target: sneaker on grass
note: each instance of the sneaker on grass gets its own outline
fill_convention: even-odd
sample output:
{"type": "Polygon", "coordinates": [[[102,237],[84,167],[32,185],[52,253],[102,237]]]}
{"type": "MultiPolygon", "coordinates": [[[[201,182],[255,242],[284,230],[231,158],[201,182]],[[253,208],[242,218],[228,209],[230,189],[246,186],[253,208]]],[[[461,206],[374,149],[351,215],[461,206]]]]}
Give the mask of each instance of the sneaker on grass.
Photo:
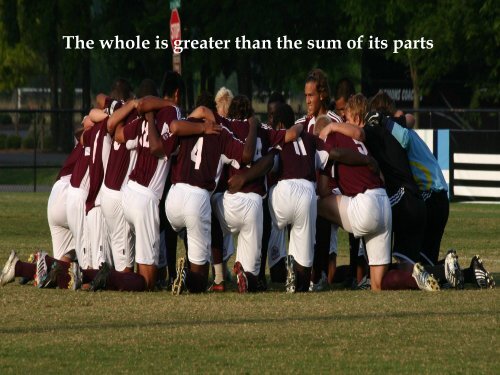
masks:
{"type": "Polygon", "coordinates": [[[458,261],[458,257],[455,250],[451,249],[447,253],[445,260],[445,276],[448,284],[453,288],[460,289],[464,289],[464,281],[463,274],[459,265],[458,261]]]}
{"type": "Polygon", "coordinates": [[[286,287],[286,293],[295,293],[296,289],[296,278],[294,264],[295,263],[294,258],[291,254],[286,257],[286,263],[287,275],[285,287],[286,287]]]}
{"type": "Polygon", "coordinates": [[[15,277],[15,266],[19,259],[16,252],[12,250],[8,259],[4,266],[1,274],[0,275],[0,286],[3,286],[9,283],[14,281],[15,277]]]}
{"type": "Polygon", "coordinates": [[[495,282],[493,278],[489,272],[485,268],[483,264],[482,260],[479,255],[475,255],[471,261],[471,267],[477,286],[482,289],[485,288],[489,288],[491,289],[495,287],[495,282]]]}
{"type": "Polygon", "coordinates": [[[176,273],[177,274],[172,285],[172,294],[175,295],[179,295],[183,293],[185,291],[186,287],[186,277],[187,275],[186,262],[184,257],[180,257],[177,262],[176,273]]]}
{"type": "Polygon", "coordinates": [[[432,292],[440,290],[439,284],[433,275],[428,273],[420,263],[416,263],[414,266],[412,275],[415,280],[418,286],[421,290],[432,292]]]}

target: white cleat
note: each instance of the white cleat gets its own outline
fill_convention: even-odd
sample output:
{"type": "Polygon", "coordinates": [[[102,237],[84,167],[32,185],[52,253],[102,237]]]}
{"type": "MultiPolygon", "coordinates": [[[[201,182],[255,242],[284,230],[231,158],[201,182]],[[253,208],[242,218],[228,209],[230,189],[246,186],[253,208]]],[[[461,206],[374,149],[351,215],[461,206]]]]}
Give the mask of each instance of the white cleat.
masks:
{"type": "Polygon", "coordinates": [[[459,265],[458,261],[458,257],[455,250],[451,249],[447,252],[445,259],[445,276],[447,281],[451,287],[458,289],[464,289],[464,281],[463,274],[459,265]]]}
{"type": "Polygon", "coordinates": [[[294,258],[292,255],[288,255],[286,258],[287,277],[286,280],[286,293],[295,293],[296,289],[296,279],[294,265],[294,258]]]}
{"type": "Polygon", "coordinates": [[[440,289],[439,285],[437,281],[433,275],[428,273],[420,263],[416,263],[414,266],[412,275],[420,289],[425,291],[432,292],[439,291],[440,289]]]}
{"type": "Polygon", "coordinates": [[[0,286],[3,286],[9,283],[14,281],[15,277],[15,266],[19,259],[16,252],[13,249],[6,263],[5,264],[1,274],[0,275],[0,286]]]}

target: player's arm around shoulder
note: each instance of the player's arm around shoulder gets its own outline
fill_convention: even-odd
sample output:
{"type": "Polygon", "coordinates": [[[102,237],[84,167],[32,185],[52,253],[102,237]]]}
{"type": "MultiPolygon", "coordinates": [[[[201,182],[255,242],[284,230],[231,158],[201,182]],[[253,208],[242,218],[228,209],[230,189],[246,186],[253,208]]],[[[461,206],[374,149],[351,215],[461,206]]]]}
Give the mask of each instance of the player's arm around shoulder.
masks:
{"type": "Polygon", "coordinates": [[[257,131],[260,124],[254,116],[253,116],[248,119],[249,123],[249,132],[247,137],[245,143],[241,160],[243,164],[248,164],[252,162],[254,157],[256,147],[257,131]]]}

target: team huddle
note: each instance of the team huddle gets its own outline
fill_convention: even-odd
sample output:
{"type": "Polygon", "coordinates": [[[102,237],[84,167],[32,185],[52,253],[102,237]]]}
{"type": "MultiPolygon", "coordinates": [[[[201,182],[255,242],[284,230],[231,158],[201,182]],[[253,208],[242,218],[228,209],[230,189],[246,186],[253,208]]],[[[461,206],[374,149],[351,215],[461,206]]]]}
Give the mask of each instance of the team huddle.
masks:
{"type": "Polygon", "coordinates": [[[269,97],[267,124],[263,124],[254,113],[250,99],[222,88],[215,97],[206,93],[198,97],[196,108],[184,118],[180,107],[183,84],[181,76],[170,71],[164,78],[160,98],[153,81],[143,80],[134,97],[127,81],[117,80],[109,96],[98,94],[95,106],[82,121],[83,127],[75,132],[75,146],[60,171],[49,198],[47,212],[53,247],[52,256],[40,250],[26,262],[21,261],[16,252],[12,252],[0,275],[0,287],[21,277],[21,283],[33,282],[40,288],[56,287],[65,289],[139,291],[167,289],[174,293],[224,292],[229,281],[226,262],[235,254],[233,271],[239,293],[267,290],[266,260],[271,282],[284,284],[287,293],[319,291],[336,282],[354,289],[390,290],[413,289],[436,291],[442,288],[463,288],[465,283],[472,283],[480,288],[493,288],[495,284],[478,255],[472,258],[470,267],[461,269],[456,251],[450,250],[439,260],[440,245],[449,214],[447,184],[435,157],[413,129],[414,117],[396,110],[390,97],[382,91],[370,99],[356,93],[348,80],[338,81],[332,102],[326,75],[321,69],[313,69],[305,80],[306,116],[298,119],[281,94],[275,93],[269,97]],[[349,265],[337,265],[339,227],[349,233],[349,265]],[[183,239],[187,257],[177,257],[177,239],[183,239]],[[214,281],[209,285],[210,268],[214,281]]]}

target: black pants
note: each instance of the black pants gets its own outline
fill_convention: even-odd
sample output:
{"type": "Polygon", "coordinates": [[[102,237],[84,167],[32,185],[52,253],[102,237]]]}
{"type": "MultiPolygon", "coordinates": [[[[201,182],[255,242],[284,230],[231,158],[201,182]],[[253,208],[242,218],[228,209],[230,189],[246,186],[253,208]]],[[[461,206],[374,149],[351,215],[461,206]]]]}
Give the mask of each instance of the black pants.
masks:
{"type": "Polygon", "coordinates": [[[422,198],[418,195],[406,190],[399,201],[392,206],[392,220],[393,242],[393,252],[394,256],[403,260],[418,262],[420,258],[420,253],[423,248],[427,217],[426,210],[426,206],[422,198]]]}
{"type": "Polygon", "coordinates": [[[441,191],[437,192],[433,191],[429,197],[425,201],[427,213],[427,218],[422,253],[425,255],[420,258],[423,263],[428,263],[426,258],[435,264],[439,261],[440,244],[449,216],[449,203],[448,196],[446,191],[441,191]]]}

